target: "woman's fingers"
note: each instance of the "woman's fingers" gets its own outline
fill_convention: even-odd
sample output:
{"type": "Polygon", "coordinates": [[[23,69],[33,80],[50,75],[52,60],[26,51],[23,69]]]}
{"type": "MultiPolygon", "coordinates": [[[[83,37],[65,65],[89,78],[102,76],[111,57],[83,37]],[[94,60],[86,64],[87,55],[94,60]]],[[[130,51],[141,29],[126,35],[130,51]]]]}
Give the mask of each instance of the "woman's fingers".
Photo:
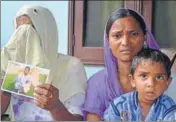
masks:
{"type": "Polygon", "coordinates": [[[42,85],[38,85],[37,87],[42,88],[49,90],[52,90],[54,87],[50,84],[40,84],[42,85]]]}
{"type": "Polygon", "coordinates": [[[42,102],[36,98],[34,98],[34,102],[36,105],[37,106],[44,109],[45,108],[44,104],[40,103],[42,102]]]}
{"type": "Polygon", "coordinates": [[[34,98],[36,99],[34,99],[37,106],[41,107],[41,108],[49,110],[53,108],[58,104],[58,100],[59,100],[58,98],[59,90],[50,84],[42,84],[38,86],[35,88],[34,98]]]}
{"type": "Polygon", "coordinates": [[[34,95],[35,99],[37,99],[41,104],[46,105],[48,104],[49,98],[43,95],[42,95],[35,93],[34,95]]]}
{"type": "Polygon", "coordinates": [[[35,93],[47,96],[48,97],[50,97],[52,94],[50,90],[40,87],[37,86],[35,89],[35,93]]]}

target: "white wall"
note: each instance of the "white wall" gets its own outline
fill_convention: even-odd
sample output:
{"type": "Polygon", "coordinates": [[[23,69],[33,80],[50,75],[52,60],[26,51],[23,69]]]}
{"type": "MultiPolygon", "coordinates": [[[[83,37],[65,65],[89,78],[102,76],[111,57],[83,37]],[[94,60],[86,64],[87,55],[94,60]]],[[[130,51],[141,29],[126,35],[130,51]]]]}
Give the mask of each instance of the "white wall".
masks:
{"type": "MultiPolygon", "coordinates": [[[[17,12],[23,5],[28,4],[35,4],[40,5],[46,7],[51,10],[51,11],[55,17],[57,24],[59,32],[59,39],[58,52],[65,54],[69,53],[68,52],[67,49],[68,51],[68,6],[69,2],[67,1],[1,1],[1,47],[2,47],[6,44],[13,32],[13,20],[17,12]]],[[[93,66],[85,65],[85,67],[88,78],[93,74],[103,68],[102,66],[93,66]]]]}

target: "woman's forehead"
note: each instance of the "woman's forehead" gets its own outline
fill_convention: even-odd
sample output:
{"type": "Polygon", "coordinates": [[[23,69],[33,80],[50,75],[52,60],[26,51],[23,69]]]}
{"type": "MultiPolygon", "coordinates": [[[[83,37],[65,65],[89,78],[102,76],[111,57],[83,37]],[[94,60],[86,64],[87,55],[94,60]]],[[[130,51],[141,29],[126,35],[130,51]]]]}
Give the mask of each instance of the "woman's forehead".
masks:
{"type": "Polygon", "coordinates": [[[26,20],[31,18],[27,15],[22,15],[18,17],[17,16],[17,20],[21,19],[26,20]]]}
{"type": "Polygon", "coordinates": [[[25,15],[22,15],[20,16],[16,19],[17,27],[20,25],[25,24],[29,24],[33,25],[33,24],[29,16],[25,15]]]}
{"type": "Polygon", "coordinates": [[[116,31],[114,30],[118,31],[119,29],[119,31],[124,29],[128,30],[141,29],[139,23],[135,18],[131,16],[126,16],[128,17],[120,18],[115,21],[114,22],[112,25],[110,30],[112,31],[116,31]]]}

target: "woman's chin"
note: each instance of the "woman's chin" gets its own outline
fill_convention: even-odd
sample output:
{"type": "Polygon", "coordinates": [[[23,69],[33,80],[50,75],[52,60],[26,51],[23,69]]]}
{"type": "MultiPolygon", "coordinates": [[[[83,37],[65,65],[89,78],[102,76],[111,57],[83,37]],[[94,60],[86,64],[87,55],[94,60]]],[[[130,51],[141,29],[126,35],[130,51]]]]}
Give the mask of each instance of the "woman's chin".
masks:
{"type": "Polygon", "coordinates": [[[130,56],[124,56],[121,58],[117,60],[121,60],[121,62],[131,62],[132,61],[132,57],[130,56]]]}

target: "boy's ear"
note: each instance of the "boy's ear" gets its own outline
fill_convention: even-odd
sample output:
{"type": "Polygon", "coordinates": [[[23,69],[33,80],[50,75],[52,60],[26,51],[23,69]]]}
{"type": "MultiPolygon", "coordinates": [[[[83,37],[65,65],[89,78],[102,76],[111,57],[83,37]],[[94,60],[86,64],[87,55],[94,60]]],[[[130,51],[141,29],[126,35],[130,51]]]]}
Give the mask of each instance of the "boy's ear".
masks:
{"type": "Polygon", "coordinates": [[[167,88],[169,86],[172,80],[172,77],[169,77],[167,81],[166,80],[167,88]]]}
{"type": "Polygon", "coordinates": [[[132,74],[129,74],[129,79],[132,87],[135,88],[136,86],[134,80],[134,78],[132,74]]]}

